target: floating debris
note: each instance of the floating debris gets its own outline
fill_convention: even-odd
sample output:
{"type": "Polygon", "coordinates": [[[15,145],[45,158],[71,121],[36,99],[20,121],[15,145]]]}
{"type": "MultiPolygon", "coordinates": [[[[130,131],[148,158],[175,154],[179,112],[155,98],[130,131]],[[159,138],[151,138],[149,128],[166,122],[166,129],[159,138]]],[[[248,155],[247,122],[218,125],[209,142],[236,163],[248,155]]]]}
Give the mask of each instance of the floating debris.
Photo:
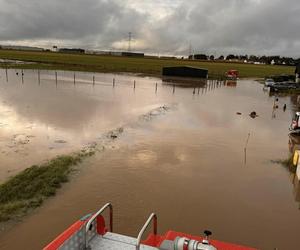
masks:
{"type": "Polygon", "coordinates": [[[258,117],[257,113],[254,111],[250,113],[249,116],[254,119],[254,118],[258,117]]]}
{"type": "Polygon", "coordinates": [[[113,139],[119,138],[118,137],[118,136],[114,134],[112,134],[109,136],[113,139]]]}
{"type": "Polygon", "coordinates": [[[122,134],[124,132],[124,128],[122,127],[118,127],[120,128],[116,128],[116,129],[111,131],[107,133],[107,137],[113,139],[115,139],[119,137],[121,133],[122,134]]]}
{"type": "Polygon", "coordinates": [[[55,140],[54,143],[64,144],[68,142],[64,140],[55,140]]]}
{"type": "Polygon", "coordinates": [[[169,111],[177,105],[175,104],[173,104],[169,106],[165,105],[164,105],[152,110],[149,112],[145,114],[140,116],[139,119],[139,120],[144,121],[150,121],[153,117],[158,116],[165,113],[169,111]]]}

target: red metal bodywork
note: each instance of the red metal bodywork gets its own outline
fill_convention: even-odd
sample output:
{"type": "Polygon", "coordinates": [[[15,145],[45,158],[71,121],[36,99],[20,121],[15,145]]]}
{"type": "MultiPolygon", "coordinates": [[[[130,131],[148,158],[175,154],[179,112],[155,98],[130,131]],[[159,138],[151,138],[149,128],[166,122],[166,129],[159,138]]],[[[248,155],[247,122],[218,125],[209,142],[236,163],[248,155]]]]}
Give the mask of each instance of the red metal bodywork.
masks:
{"type": "MultiPolygon", "coordinates": [[[[163,241],[166,240],[174,241],[178,237],[184,237],[202,242],[204,238],[199,236],[194,236],[189,234],[178,232],[173,231],[169,231],[164,235],[159,235],[149,234],[148,238],[142,242],[145,246],[146,245],[159,248],[163,241]]],[[[73,234],[75,234],[85,226],[89,218],[78,221],[72,225],[65,231],[61,234],[53,241],[42,250],[55,250],[62,246],[73,234]]],[[[215,240],[210,240],[210,243],[214,246],[219,250],[256,250],[255,248],[247,247],[229,243],[227,243],[215,240]]],[[[105,235],[108,230],[105,225],[105,219],[101,216],[97,216],[97,233],[100,235],[105,235]]]]}
{"type": "Polygon", "coordinates": [[[229,70],[226,74],[227,77],[232,79],[236,79],[239,78],[239,72],[236,70],[229,70]]]}
{"type": "Polygon", "coordinates": [[[44,246],[43,250],[55,250],[62,246],[64,242],[70,238],[71,236],[77,232],[85,225],[86,221],[80,221],[82,220],[78,221],[72,225],[55,239],[49,244],[45,247],[44,246]]]}

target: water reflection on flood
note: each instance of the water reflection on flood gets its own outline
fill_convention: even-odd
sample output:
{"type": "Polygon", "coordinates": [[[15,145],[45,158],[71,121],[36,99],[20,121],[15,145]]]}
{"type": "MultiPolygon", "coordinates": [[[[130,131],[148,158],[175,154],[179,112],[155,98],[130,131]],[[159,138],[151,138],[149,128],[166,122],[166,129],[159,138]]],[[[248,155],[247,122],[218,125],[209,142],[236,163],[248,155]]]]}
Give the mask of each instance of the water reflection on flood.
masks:
{"type": "MultiPolygon", "coordinates": [[[[157,106],[174,100],[175,86],[172,92],[161,84],[161,79],[151,78],[139,78],[135,76],[107,74],[98,74],[74,72],[35,71],[9,70],[7,80],[4,69],[0,74],[1,85],[0,106],[0,158],[4,167],[0,168],[0,181],[31,165],[60,154],[68,153],[78,149],[87,144],[91,143],[103,133],[109,130],[127,122],[157,106]]],[[[221,86],[221,82],[207,81],[197,88],[197,93],[191,90],[190,94],[199,95],[202,88],[201,95],[221,86]]]]}
{"type": "Polygon", "coordinates": [[[25,71],[23,81],[21,77],[21,70],[10,70],[8,76],[9,81],[6,82],[4,70],[1,72],[0,117],[0,159],[2,163],[0,170],[0,181],[22,169],[58,154],[67,153],[79,149],[84,145],[92,142],[103,133],[123,123],[130,121],[135,117],[146,112],[154,106],[160,105],[163,93],[158,93],[147,96],[144,87],[159,79],[140,78],[136,92],[132,92],[131,84],[136,77],[117,75],[76,73],[75,85],[73,72],[57,72],[57,84],[54,72],[42,71],[37,79],[37,71],[25,71]],[[112,79],[115,79],[115,87],[112,88],[112,79]]]}
{"type": "Polygon", "coordinates": [[[177,108],[152,120],[132,124],[111,147],[84,162],[78,175],[42,207],[8,232],[3,233],[0,237],[0,249],[39,249],[81,216],[97,209],[106,202],[113,202],[115,210],[115,228],[117,232],[136,235],[148,214],[152,211],[158,212],[160,232],[171,229],[199,234],[205,229],[211,229],[216,239],[254,246],[263,249],[299,249],[298,234],[300,227],[299,209],[289,180],[291,173],[270,161],[276,159],[285,159],[288,154],[287,144],[289,123],[297,106],[294,97],[281,96],[276,104],[280,107],[287,103],[287,111],[277,108],[275,117],[273,113],[274,97],[270,96],[259,83],[249,80],[228,83],[210,81],[200,88],[182,88],[164,84],[158,79],[124,75],[96,74],[95,86],[92,73],[77,73],[76,84],[72,72],[59,72],[57,87],[54,72],[42,72],[40,86],[37,79],[37,72],[25,72],[24,83],[11,70],[7,84],[1,72],[1,123],[10,125],[0,127],[1,149],[7,150],[7,140],[30,142],[24,146],[24,152],[31,153],[27,157],[15,152],[10,155],[1,154],[1,161],[8,163],[0,171],[5,176],[10,167],[24,166],[24,159],[34,162],[59,153],[71,151],[93,140],[106,131],[132,121],[157,106],[177,102],[177,108]],[[254,111],[259,115],[254,120],[248,115],[254,111]],[[245,163],[245,146],[247,150],[247,158],[245,163]],[[55,143],[59,139],[67,143],[55,143]],[[33,128],[25,133],[27,127],[33,128]]]}

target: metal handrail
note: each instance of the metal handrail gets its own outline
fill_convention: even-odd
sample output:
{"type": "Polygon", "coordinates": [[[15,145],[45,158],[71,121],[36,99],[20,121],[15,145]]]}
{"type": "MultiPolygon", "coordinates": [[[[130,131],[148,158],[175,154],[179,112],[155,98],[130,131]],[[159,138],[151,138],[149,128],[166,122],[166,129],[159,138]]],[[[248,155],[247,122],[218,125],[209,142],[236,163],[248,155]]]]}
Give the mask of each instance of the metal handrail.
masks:
{"type": "Polygon", "coordinates": [[[108,203],[107,203],[96,213],[90,218],[86,225],[85,230],[85,244],[86,250],[88,246],[87,237],[87,233],[91,225],[96,218],[100,215],[108,208],[110,209],[110,232],[113,232],[113,209],[112,204],[108,203]]]}
{"type": "Polygon", "coordinates": [[[145,231],[149,225],[152,220],[153,220],[153,234],[156,235],[157,235],[157,215],[154,213],[152,213],[149,217],[148,219],[142,228],[138,235],[137,240],[136,246],[136,250],[139,250],[140,249],[141,241],[143,235],[145,231]]]}

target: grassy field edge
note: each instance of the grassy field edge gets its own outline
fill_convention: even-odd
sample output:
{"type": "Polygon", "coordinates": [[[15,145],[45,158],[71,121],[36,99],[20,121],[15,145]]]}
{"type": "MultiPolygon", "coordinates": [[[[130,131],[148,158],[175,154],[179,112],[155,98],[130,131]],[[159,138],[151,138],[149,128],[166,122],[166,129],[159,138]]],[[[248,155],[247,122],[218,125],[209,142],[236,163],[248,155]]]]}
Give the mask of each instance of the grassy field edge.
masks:
{"type": "Polygon", "coordinates": [[[182,66],[186,65],[208,69],[209,75],[216,76],[224,76],[225,72],[231,69],[239,70],[241,78],[263,78],[270,75],[290,74],[294,74],[295,67],[274,65],[259,65],[231,62],[219,62],[191,60],[171,59],[149,58],[141,58],[114,56],[100,55],[72,54],[68,54],[52,52],[36,52],[30,51],[2,50],[0,49],[0,59],[17,60],[26,62],[30,62],[32,64],[0,64],[0,67],[22,68],[27,69],[43,69],[79,71],[113,73],[117,72],[132,73],[137,73],[154,76],[161,76],[162,68],[166,66],[182,66]]]}

